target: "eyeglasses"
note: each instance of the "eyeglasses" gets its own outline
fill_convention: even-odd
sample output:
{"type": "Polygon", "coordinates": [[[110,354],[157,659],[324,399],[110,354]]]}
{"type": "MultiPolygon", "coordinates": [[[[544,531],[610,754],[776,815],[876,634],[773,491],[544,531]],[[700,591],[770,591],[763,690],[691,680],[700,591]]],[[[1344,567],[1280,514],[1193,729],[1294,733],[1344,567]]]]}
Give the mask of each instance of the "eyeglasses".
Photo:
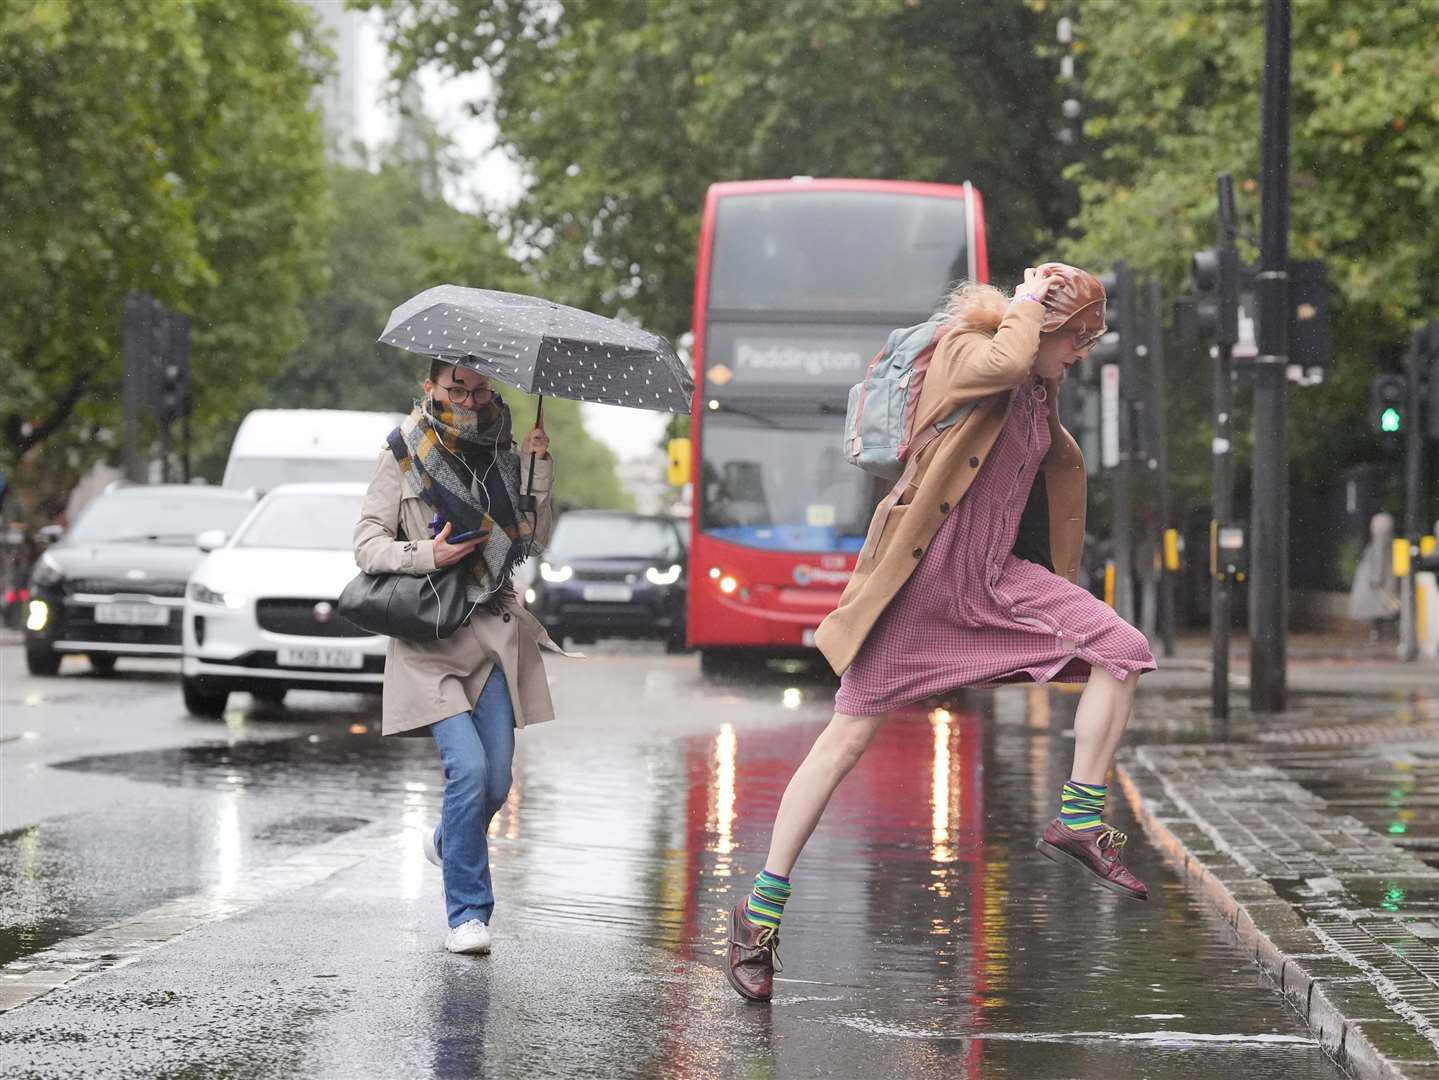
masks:
{"type": "Polygon", "coordinates": [[[1073,348],[1077,351],[1092,347],[1100,342],[1108,332],[1107,327],[1102,327],[1096,332],[1088,328],[1082,328],[1075,330],[1072,334],[1072,340],[1073,348]]]}
{"type": "Polygon", "coordinates": [[[446,391],[450,402],[454,404],[462,404],[467,401],[477,403],[488,399],[492,392],[491,386],[483,385],[473,388],[468,388],[458,383],[445,384],[437,382],[437,386],[446,391]]]}

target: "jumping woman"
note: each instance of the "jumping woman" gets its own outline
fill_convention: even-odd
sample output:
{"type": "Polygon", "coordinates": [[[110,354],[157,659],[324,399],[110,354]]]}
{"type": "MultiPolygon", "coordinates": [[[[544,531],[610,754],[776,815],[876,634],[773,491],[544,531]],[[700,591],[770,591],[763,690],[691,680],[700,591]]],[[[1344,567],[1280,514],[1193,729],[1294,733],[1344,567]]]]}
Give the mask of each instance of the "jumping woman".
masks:
{"type": "Polygon", "coordinates": [[[1050,262],[1025,272],[1024,283],[1012,298],[987,285],[964,283],[944,305],[949,319],[922,386],[914,430],[921,431],[971,404],[969,415],[923,447],[896,497],[880,505],[841,603],[817,630],[817,645],[841,678],[834,716],[789,782],[780,804],[764,869],[732,913],[726,969],[732,985],[745,998],[768,1001],[772,993],[783,908],[791,893],[790,873],[835,789],[861,757],[890,711],[957,688],[1020,682],[1087,682],[1077,708],[1073,768],[1059,795],[1058,814],[1037,842],[1041,854],[1081,867],[1101,885],[1135,900],[1147,900],[1146,888],[1121,862],[1124,835],[1102,821],[1110,766],[1133,707],[1138,676],[1156,667],[1144,636],[1076,583],[1084,534],[1086,491],[1083,458],[1055,412],[1058,383],[1105,332],[1105,291],[1093,274],[1050,262]]]}

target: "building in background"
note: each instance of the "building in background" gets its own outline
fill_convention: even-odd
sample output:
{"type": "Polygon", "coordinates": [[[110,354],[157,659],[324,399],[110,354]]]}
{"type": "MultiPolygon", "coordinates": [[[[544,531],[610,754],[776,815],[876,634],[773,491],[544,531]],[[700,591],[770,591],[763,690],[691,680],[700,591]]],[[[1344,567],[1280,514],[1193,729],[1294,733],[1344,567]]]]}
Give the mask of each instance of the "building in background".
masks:
{"type": "Polygon", "coordinates": [[[365,14],[348,8],[343,0],[299,0],[316,15],[322,36],[334,55],[331,73],[317,94],[323,110],[327,146],[332,160],[345,164],[362,164],[364,159],[364,138],[361,94],[371,78],[362,44],[365,14]]]}

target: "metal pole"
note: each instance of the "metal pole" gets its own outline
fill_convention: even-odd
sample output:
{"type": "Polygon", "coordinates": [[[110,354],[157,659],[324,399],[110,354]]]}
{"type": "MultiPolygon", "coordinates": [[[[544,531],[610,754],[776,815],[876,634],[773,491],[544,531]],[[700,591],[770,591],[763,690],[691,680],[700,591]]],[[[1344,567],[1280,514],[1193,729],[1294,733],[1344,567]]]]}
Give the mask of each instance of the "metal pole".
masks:
{"type": "Polygon", "coordinates": [[[139,438],[140,420],[143,409],[149,361],[148,350],[150,341],[148,296],[132,291],[126,298],[122,319],[123,374],[122,379],[123,423],[123,470],[126,481],[137,482],[143,479],[139,455],[139,438]]]}
{"type": "Polygon", "coordinates": [[[1418,654],[1415,570],[1412,561],[1417,557],[1419,541],[1424,532],[1423,509],[1425,485],[1423,450],[1424,434],[1421,386],[1425,356],[1426,328],[1413,333],[1406,361],[1407,393],[1405,412],[1405,505],[1404,536],[1410,547],[1410,570],[1401,580],[1401,601],[1399,659],[1407,661],[1417,660],[1418,654]]]}
{"type": "Polygon", "coordinates": [[[1119,616],[1131,623],[1135,622],[1133,576],[1134,554],[1133,526],[1133,461],[1137,443],[1130,404],[1134,394],[1136,371],[1135,354],[1139,329],[1136,322],[1135,281],[1126,263],[1118,262],[1114,265],[1121,330],[1119,348],[1119,412],[1118,416],[1119,458],[1114,477],[1113,530],[1115,573],[1114,607],[1119,616]]]}
{"type": "Polygon", "coordinates": [[[1288,548],[1287,371],[1288,357],[1288,152],[1290,64],[1290,8],[1288,0],[1266,0],[1263,136],[1262,143],[1261,269],[1257,284],[1260,324],[1255,376],[1251,510],[1252,557],[1249,584],[1251,652],[1250,706],[1253,712],[1278,712],[1287,707],[1286,663],[1288,548]]]}
{"type": "MultiPolygon", "coordinates": [[[[1232,355],[1235,333],[1225,309],[1237,304],[1237,296],[1232,294],[1234,276],[1221,268],[1217,342],[1210,352],[1214,361],[1213,518],[1211,525],[1211,569],[1212,714],[1220,723],[1219,738],[1229,738],[1229,669],[1232,628],[1232,591],[1234,571],[1229,557],[1218,542],[1233,522],[1233,472],[1232,417],[1233,389],[1232,355]]],[[[1220,172],[1216,179],[1217,210],[1216,247],[1222,268],[1235,263],[1237,213],[1232,174],[1220,172]]]]}
{"type": "Polygon", "coordinates": [[[1164,535],[1171,526],[1171,508],[1167,432],[1167,393],[1161,312],[1162,290],[1157,279],[1149,282],[1149,350],[1148,363],[1151,374],[1151,421],[1154,440],[1154,460],[1158,483],[1159,519],[1158,528],[1160,557],[1159,627],[1163,656],[1173,658],[1175,651],[1175,582],[1164,557],[1164,535]]]}

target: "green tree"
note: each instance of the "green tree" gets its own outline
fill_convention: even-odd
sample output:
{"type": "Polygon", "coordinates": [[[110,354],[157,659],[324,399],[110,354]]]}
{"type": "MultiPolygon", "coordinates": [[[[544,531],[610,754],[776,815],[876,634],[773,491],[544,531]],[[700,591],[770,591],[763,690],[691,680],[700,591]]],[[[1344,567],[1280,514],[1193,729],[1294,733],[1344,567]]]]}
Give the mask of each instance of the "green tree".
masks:
{"type": "MultiPolygon", "coordinates": [[[[1373,434],[1360,421],[1378,347],[1404,341],[1409,325],[1439,313],[1439,108],[1434,90],[1439,70],[1439,0],[1421,0],[1398,6],[1379,0],[1295,0],[1293,11],[1291,178],[1291,251],[1294,258],[1325,258],[1334,291],[1335,369],[1326,385],[1293,392],[1291,443],[1296,486],[1331,480],[1345,465],[1381,454],[1373,434]]],[[[1184,285],[1189,253],[1214,241],[1214,173],[1229,169],[1239,182],[1245,233],[1258,233],[1263,0],[1142,0],[1121,19],[1109,18],[1097,4],[1079,8],[1079,30],[1085,66],[1083,94],[1091,114],[1084,127],[1092,152],[1072,171],[1083,205],[1067,253],[1074,261],[1103,265],[1119,257],[1159,275],[1175,292],[1184,285]]],[[[1208,489],[1208,379],[1175,379],[1171,414],[1180,417],[1185,482],[1193,489],[1208,489]]]]}
{"type": "MultiPolygon", "coordinates": [[[[255,405],[279,408],[340,408],[406,412],[429,368],[427,359],[376,342],[393,308],[420,290],[444,282],[523,292],[534,290],[485,217],[463,212],[448,204],[440,194],[446,170],[444,145],[425,139],[406,140],[424,148],[417,161],[406,159],[393,147],[375,170],[336,165],[329,170],[336,211],[323,249],[329,266],[329,285],[305,303],[306,337],[255,405]]],[[[558,461],[556,499],[569,505],[597,508],[629,508],[633,503],[618,481],[614,453],[583,429],[578,402],[548,398],[544,419],[558,461]]],[[[502,393],[513,412],[517,439],[533,425],[536,400],[513,389],[502,393]]],[[[207,465],[210,472],[221,472],[230,438],[242,415],[237,411],[224,425],[207,465]]]]}
{"type": "MultiPolygon", "coordinates": [[[[192,317],[191,351],[199,433],[255,396],[302,337],[301,298],[321,283],[323,259],[317,242],[327,213],[322,134],[310,99],[324,67],[308,13],[290,0],[33,1],[0,5],[0,305],[0,458],[11,466],[54,436],[114,429],[119,422],[120,322],[126,293],[140,289],[192,317]]],[[[43,470],[53,481],[68,462],[52,457],[62,468],[43,470]]]]}
{"type": "Polygon", "coordinates": [[[530,186],[510,221],[520,247],[530,254],[538,286],[550,296],[596,310],[627,313],[672,338],[688,327],[700,214],[707,185],[720,180],[802,174],[974,182],[987,197],[994,274],[1008,280],[1065,220],[1070,208],[1050,119],[1059,117],[1059,91],[1031,42],[1049,23],[1022,5],[948,0],[862,0],[838,5],[799,0],[668,0],[606,0],[560,5],[544,0],[380,0],[401,76],[427,64],[452,73],[485,68],[493,78],[494,101],[482,104],[498,123],[500,141],[522,161],[530,186]]]}

